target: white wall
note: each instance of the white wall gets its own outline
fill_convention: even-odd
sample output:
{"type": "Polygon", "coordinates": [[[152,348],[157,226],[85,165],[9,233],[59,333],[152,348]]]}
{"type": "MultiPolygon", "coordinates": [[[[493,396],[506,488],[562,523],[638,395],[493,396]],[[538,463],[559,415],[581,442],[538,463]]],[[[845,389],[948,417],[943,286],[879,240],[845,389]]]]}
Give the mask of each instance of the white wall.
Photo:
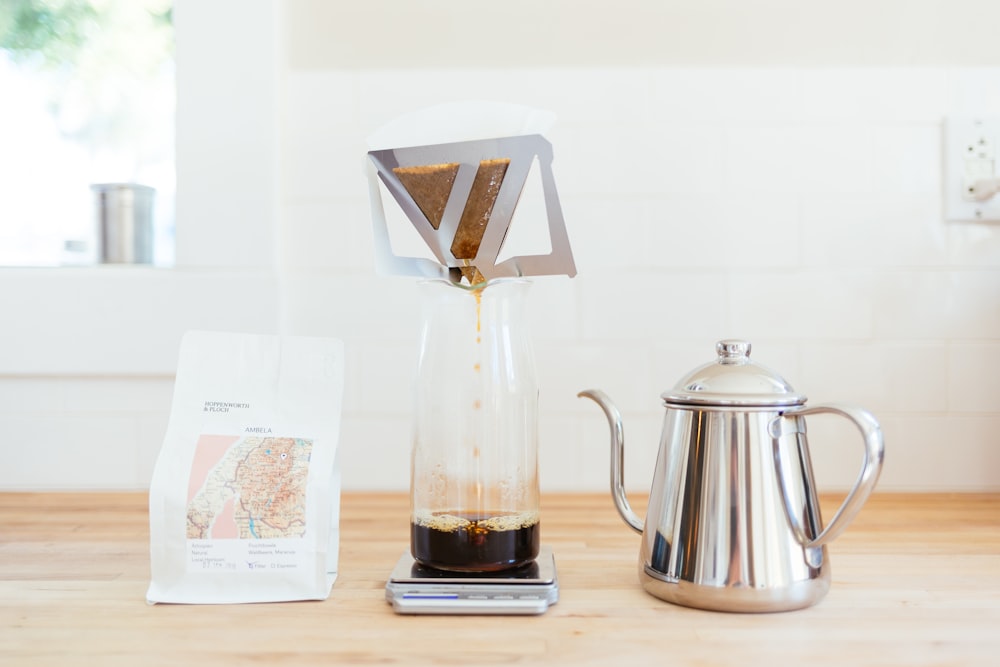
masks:
{"type": "MultiPolygon", "coordinates": [[[[56,295],[60,277],[0,273],[0,305],[27,317],[13,319],[19,352],[0,353],[0,427],[5,434],[1,488],[144,488],[169,410],[171,349],[184,327],[201,326],[342,337],[349,353],[343,446],[345,488],[405,488],[408,482],[409,385],[415,360],[417,318],[410,280],[374,276],[363,165],[366,134],[398,114],[446,100],[496,99],[555,110],[554,167],[579,271],[577,278],[538,279],[532,298],[542,397],[542,476],[545,489],[606,489],[608,431],[597,407],[574,397],[583,387],[602,387],[616,399],[626,418],[628,486],[647,489],[662,413],[658,395],[694,366],[710,360],[716,339],[743,336],[754,343],[754,358],[781,371],[811,402],[851,402],[870,408],[883,424],[888,450],[880,489],[1000,489],[1000,225],[946,222],[941,214],[942,119],[956,113],[1000,114],[1000,49],[978,33],[1000,22],[1000,5],[976,2],[755,3],[752,15],[738,2],[571,3],[509,3],[504,14],[482,17],[473,42],[459,28],[472,12],[468,3],[389,3],[388,20],[376,18],[386,3],[354,6],[310,0],[275,3],[181,2],[177,6],[179,51],[178,202],[181,230],[210,229],[178,251],[189,307],[170,306],[147,361],[133,341],[143,327],[120,314],[128,340],[74,312],[84,343],[49,360],[49,350],[75,338],[49,333],[33,349],[32,322],[51,332],[62,320],[36,297],[56,295]],[[245,298],[204,302],[190,294],[200,279],[237,284],[243,276],[256,281],[245,298]],[[212,191],[213,178],[231,196],[256,198],[245,211],[225,211],[212,191]],[[244,15],[239,30],[214,30],[236,3],[244,15]],[[264,294],[262,313],[247,313],[254,294],[264,294]],[[225,239],[241,239],[239,251],[226,251],[225,239]],[[965,30],[962,13],[981,17],[965,30]],[[236,89],[217,90],[220,75],[236,89]]],[[[850,485],[861,455],[853,433],[823,419],[809,424],[820,485],[830,488],[850,485]]],[[[97,270],[95,294],[106,294],[111,278],[97,270]]]]}

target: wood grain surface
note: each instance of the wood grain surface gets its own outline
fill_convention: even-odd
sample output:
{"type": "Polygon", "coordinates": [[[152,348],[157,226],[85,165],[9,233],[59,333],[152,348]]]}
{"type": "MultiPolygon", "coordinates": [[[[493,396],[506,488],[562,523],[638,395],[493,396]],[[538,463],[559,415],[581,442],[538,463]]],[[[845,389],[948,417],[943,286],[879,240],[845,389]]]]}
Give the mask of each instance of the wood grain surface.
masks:
{"type": "MultiPolygon", "coordinates": [[[[351,664],[446,665],[985,665],[1000,665],[1000,495],[875,495],[844,535],[831,546],[833,588],[820,604],[801,611],[756,615],[707,612],[675,606],[645,594],[638,585],[636,566],[640,538],[618,518],[610,498],[603,495],[547,495],[542,502],[542,538],[556,554],[561,600],[540,617],[400,616],[384,601],[384,583],[408,541],[408,498],[401,494],[344,494],[340,574],[328,601],[226,606],[146,605],[144,596],[149,580],[148,519],[145,494],[0,493],[0,665],[347,665],[351,664]]],[[[824,516],[831,516],[840,498],[823,497],[824,516]]],[[[631,499],[642,515],[642,499],[631,499]]]]}

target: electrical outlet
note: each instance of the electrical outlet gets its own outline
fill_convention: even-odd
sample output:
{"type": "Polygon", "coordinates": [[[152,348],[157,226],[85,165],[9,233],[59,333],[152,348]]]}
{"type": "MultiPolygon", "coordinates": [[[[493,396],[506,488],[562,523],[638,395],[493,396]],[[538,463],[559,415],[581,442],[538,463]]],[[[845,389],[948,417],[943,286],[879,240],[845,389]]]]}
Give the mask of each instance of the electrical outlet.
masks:
{"type": "Polygon", "coordinates": [[[1000,221],[1000,173],[997,168],[997,150],[1000,145],[1000,116],[956,116],[945,119],[944,129],[944,199],[946,220],[959,221],[1000,221]]]}

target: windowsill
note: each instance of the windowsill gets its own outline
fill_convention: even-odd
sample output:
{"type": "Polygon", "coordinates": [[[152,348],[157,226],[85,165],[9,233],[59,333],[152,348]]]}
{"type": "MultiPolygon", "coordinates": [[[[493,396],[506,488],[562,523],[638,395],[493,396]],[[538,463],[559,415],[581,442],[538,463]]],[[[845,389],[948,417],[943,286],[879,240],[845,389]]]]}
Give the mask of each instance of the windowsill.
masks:
{"type": "Polygon", "coordinates": [[[142,376],[174,375],[181,336],[190,329],[276,333],[278,325],[278,302],[277,281],[272,269],[167,269],[142,265],[85,267],[35,268],[0,268],[0,310],[3,314],[3,344],[0,348],[0,375],[142,376]]]}

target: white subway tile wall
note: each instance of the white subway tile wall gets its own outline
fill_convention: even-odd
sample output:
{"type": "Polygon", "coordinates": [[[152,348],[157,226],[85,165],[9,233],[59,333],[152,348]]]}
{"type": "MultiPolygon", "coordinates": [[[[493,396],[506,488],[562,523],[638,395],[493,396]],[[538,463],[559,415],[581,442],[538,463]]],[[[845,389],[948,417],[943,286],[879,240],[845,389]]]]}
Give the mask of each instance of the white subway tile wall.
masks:
{"type": "MultiPolygon", "coordinates": [[[[344,338],[349,356],[341,448],[344,489],[407,489],[409,482],[409,422],[419,320],[412,279],[375,277],[364,165],[366,135],[398,114],[450,100],[489,99],[550,109],[559,116],[552,134],[554,170],[580,275],[537,279],[530,298],[541,393],[541,476],[545,490],[605,490],[609,473],[609,429],[598,407],[575,396],[582,388],[602,388],[614,398],[625,416],[627,487],[649,490],[663,410],[658,396],[689,370],[712,359],[716,340],[734,336],[752,340],[754,358],[780,372],[813,403],[852,403],[868,408],[881,421],[887,444],[881,490],[1000,490],[1000,223],[954,223],[943,220],[941,128],[948,113],[1000,114],[1000,68],[627,68],[286,70],[282,75],[280,142],[281,178],[277,233],[282,332],[344,338]]],[[[0,417],[11,458],[0,467],[0,488],[145,488],[165,429],[172,379],[11,379],[0,380],[0,417]],[[53,438],[86,442],[71,458],[50,459],[44,449],[53,438]]],[[[833,418],[818,417],[809,423],[813,462],[821,489],[850,487],[860,466],[861,437],[833,418]]]]}
{"type": "Polygon", "coordinates": [[[173,388],[172,378],[46,378],[0,377],[0,421],[3,433],[3,462],[0,466],[0,489],[146,489],[165,430],[173,388]]]}
{"type": "MultiPolygon", "coordinates": [[[[574,396],[581,388],[602,387],[617,401],[626,418],[627,485],[648,488],[663,414],[658,395],[689,370],[712,359],[716,339],[742,336],[754,342],[754,357],[784,374],[812,402],[856,403],[870,409],[883,423],[888,447],[882,489],[1000,489],[1000,225],[945,222],[941,213],[941,126],[947,113],[1000,113],[1000,99],[977,91],[1000,90],[1000,70],[950,68],[767,69],[666,67],[641,69],[287,71],[284,172],[288,183],[283,204],[284,267],[298,291],[324,296],[329,308],[288,308],[288,331],[340,335],[348,339],[357,372],[343,444],[346,488],[406,488],[408,393],[416,351],[416,312],[408,279],[375,279],[366,263],[372,255],[361,162],[365,135],[400,113],[450,100],[495,99],[555,110],[554,167],[580,276],[538,280],[531,299],[542,396],[541,453],[545,489],[605,489],[608,483],[608,429],[597,407],[574,396]],[[396,443],[377,442],[375,435],[396,434],[396,443]]],[[[844,489],[854,482],[862,454],[858,435],[832,418],[815,418],[810,437],[821,486],[844,489]]]]}

